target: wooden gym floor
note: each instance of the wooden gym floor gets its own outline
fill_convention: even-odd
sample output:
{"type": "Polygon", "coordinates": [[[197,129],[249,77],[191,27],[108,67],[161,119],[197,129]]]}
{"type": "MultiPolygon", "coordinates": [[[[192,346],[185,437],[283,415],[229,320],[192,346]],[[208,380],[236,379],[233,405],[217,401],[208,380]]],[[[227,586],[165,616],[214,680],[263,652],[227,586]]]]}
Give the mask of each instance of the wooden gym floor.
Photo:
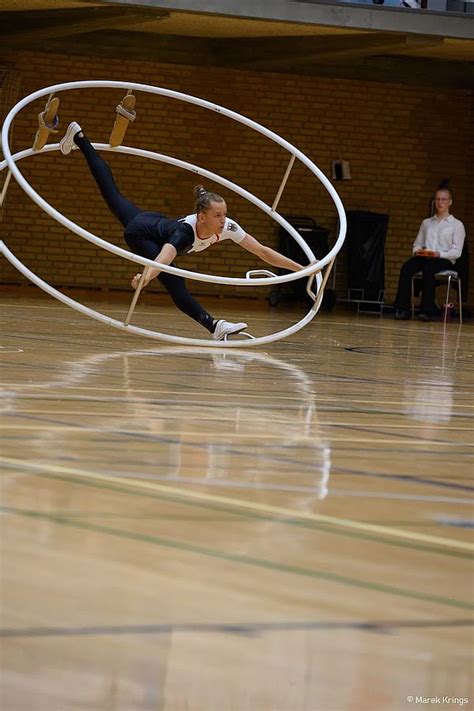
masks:
{"type": "MultiPolygon", "coordinates": [[[[293,338],[261,349],[222,351],[178,347],[127,336],[88,319],[32,289],[16,295],[1,294],[2,427],[1,610],[2,672],[0,706],[3,711],[405,711],[438,696],[436,708],[472,708],[473,598],[472,544],[473,382],[474,325],[408,322],[336,311],[321,315],[293,338]]],[[[196,327],[164,302],[138,307],[137,322],[159,330],[201,336],[196,327]]],[[[263,308],[247,312],[251,332],[264,335],[298,320],[296,307],[263,308]]],[[[222,317],[242,319],[248,308],[245,301],[230,305],[216,299],[213,310],[222,317]]],[[[127,309],[122,303],[102,303],[99,308],[118,319],[127,309]]]]}

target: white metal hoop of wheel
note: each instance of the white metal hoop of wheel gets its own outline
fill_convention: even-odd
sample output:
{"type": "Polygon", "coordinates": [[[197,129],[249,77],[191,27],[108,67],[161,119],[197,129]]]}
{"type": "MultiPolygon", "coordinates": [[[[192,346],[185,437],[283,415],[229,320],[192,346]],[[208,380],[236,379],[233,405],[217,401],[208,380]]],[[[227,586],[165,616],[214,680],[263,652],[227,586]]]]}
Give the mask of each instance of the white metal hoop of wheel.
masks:
{"type": "MultiPolygon", "coordinates": [[[[0,163],[0,173],[8,166],[8,172],[0,197],[0,207],[5,199],[11,175],[28,196],[45,212],[63,226],[97,246],[133,262],[146,266],[159,266],[161,270],[199,281],[239,286],[268,286],[290,282],[308,276],[307,290],[313,301],[311,308],[301,320],[286,329],[266,336],[243,340],[213,341],[176,336],[153,331],[116,320],[83,305],[58,291],[27,268],[8,248],[4,241],[0,242],[0,251],[24,276],[56,299],[76,310],[103,323],[130,333],[173,343],[223,348],[261,345],[282,339],[300,330],[313,319],[321,305],[324,289],[336,256],[343,244],[346,232],[346,218],[344,208],[338,194],[327,178],[315,164],[294,146],[270,130],[250,119],[230,110],[197,97],[166,89],[132,82],[102,81],[82,81],[53,85],[40,90],[22,99],[9,112],[2,127],[1,140],[5,160],[0,163]],[[141,257],[114,245],[84,229],[59,212],[40,196],[23,176],[16,163],[38,152],[28,148],[12,155],[8,138],[11,125],[16,115],[26,106],[39,98],[74,89],[87,89],[92,88],[116,88],[155,94],[190,103],[218,113],[247,126],[283,147],[290,153],[290,160],[274,200],[271,206],[236,184],[212,172],[183,160],[138,148],[122,146],[111,148],[108,144],[94,143],[95,150],[118,152],[163,162],[192,172],[219,183],[255,205],[287,231],[295,239],[311,263],[300,271],[284,275],[259,277],[254,275],[263,273],[271,274],[265,270],[249,271],[245,278],[226,277],[190,271],[163,264],[141,257]],[[276,210],[296,159],[305,165],[322,183],[332,199],[337,211],[339,220],[339,231],[335,244],[325,257],[318,261],[313,253],[294,227],[276,210]],[[324,279],[321,273],[326,268],[324,279]],[[315,281],[316,287],[314,292],[312,286],[315,281]]],[[[59,151],[59,144],[48,144],[39,153],[59,151]]]]}

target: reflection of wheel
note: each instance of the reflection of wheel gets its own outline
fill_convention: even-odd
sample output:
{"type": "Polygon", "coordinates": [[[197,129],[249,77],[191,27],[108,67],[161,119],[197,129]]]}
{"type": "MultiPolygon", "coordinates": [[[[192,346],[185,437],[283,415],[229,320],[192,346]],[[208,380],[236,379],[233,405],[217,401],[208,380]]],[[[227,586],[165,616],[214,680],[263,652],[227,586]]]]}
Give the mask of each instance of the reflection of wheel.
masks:
{"type": "Polygon", "coordinates": [[[276,306],[280,300],[281,296],[279,289],[275,288],[270,291],[269,298],[269,302],[271,306],[276,306]]]}

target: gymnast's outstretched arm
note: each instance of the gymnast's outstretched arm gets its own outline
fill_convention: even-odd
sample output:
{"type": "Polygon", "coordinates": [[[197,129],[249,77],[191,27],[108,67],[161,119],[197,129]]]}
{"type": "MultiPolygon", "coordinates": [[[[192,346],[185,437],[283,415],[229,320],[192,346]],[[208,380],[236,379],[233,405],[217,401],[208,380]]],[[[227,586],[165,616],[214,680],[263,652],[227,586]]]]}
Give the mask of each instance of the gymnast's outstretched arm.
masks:
{"type": "MultiPolygon", "coordinates": [[[[167,265],[171,264],[177,255],[177,251],[175,247],[169,243],[165,243],[154,261],[167,265]]],[[[161,270],[159,268],[145,267],[146,271],[146,277],[143,286],[145,286],[159,274],[161,270]]],[[[142,275],[138,273],[131,279],[131,285],[136,290],[142,275]]]]}
{"type": "Polygon", "coordinates": [[[275,266],[292,271],[298,271],[304,268],[304,267],[273,249],[262,244],[256,239],[247,233],[243,239],[238,244],[248,251],[257,256],[270,265],[275,266]]]}

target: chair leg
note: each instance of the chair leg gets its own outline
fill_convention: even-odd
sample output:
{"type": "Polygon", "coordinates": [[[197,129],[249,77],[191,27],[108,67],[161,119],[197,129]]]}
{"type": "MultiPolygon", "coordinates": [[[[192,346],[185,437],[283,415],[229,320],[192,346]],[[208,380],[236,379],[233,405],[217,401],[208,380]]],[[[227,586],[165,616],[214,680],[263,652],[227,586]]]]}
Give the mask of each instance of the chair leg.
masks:
{"type": "Polygon", "coordinates": [[[447,284],[447,288],[445,301],[444,310],[444,323],[446,324],[448,312],[449,297],[450,293],[451,285],[451,276],[448,276],[447,284]]]}
{"type": "Polygon", "coordinates": [[[458,290],[459,310],[459,323],[462,324],[462,292],[461,281],[459,277],[458,278],[458,290]]]}
{"type": "Polygon", "coordinates": [[[412,277],[411,284],[411,315],[413,319],[414,317],[415,310],[414,297],[414,277],[412,277]]]}

